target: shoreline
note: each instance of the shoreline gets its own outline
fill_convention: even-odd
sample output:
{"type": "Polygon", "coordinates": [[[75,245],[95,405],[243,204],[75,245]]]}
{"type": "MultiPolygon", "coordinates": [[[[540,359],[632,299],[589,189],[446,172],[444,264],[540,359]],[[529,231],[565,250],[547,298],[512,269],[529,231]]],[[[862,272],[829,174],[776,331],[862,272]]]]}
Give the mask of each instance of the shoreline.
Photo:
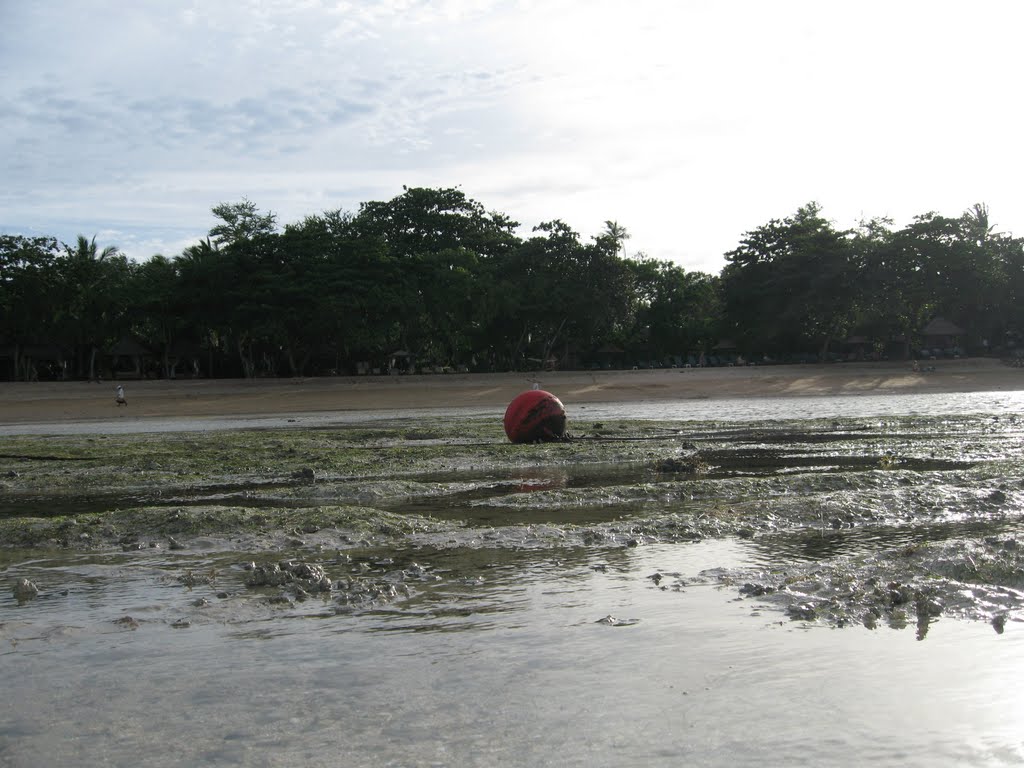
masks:
{"type": "Polygon", "coordinates": [[[359,412],[396,412],[452,408],[502,409],[517,395],[535,383],[559,397],[568,408],[578,404],[700,399],[705,400],[783,397],[1015,391],[1024,390],[1024,369],[1014,368],[992,358],[971,358],[934,362],[935,371],[914,372],[909,362],[753,366],[728,368],[486,373],[245,380],[239,379],[123,380],[98,382],[0,382],[0,426],[17,428],[33,425],[108,425],[114,419],[123,425],[197,420],[301,416],[359,412]],[[116,406],[115,391],[118,383],[125,387],[128,406],[116,406]]]}

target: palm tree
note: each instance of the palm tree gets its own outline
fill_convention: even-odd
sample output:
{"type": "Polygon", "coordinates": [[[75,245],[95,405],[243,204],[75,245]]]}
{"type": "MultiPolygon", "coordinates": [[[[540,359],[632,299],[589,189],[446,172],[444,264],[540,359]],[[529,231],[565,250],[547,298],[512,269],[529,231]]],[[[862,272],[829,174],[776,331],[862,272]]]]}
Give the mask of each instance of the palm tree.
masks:
{"type": "Polygon", "coordinates": [[[79,364],[85,347],[89,347],[89,380],[96,379],[96,359],[99,349],[113,329],[114,320],[118,313],[114,297],[116,286],[109,284],[119,277],[111,263],[119,253],[117,246],[108,246],[100,251],[97,246],[95,235],[91,241],[79,234],[75,248],[65,246],[66,256],[63,272],[63,284],[66,300],[57,312],[68,321],[71,335],[74,339],[79,364]]]}
{"type": "Polygon", "coordinates": [[[207,349],[207,375],[212,376],[214,369],[214,353],[219,344],[219,335],[227,333],[230,326],[231,299],[230,290],[236,282],[232,269],[232,262],[208,236],[197,244],[187,247],[174,261],[180,283],[183,331],[190,341],[198,343],[207,349]]]}
{"type": "Polygon", "coordinates": [[[108,246],[98,253],[95,235],[90,242],[84,235],[79,235],[77,239],[77,246],[73,251],[68,247],[68,255],[82,263],[99,263],[107,260],[118,253],[119,249],[115,246],[108,246]]]}
{"type": "Polygon", "coordinates": [[[983,244],[990,236],[994,227],[990,223],[989,211],[988,206],[984,203],[976,203],[967,211],[962,215],[962,220],[979,244],[983,244]]]}
{"type": "Polygon", "coordinates": [[[614,253],[617,255],[621,250],[623,255],[625,255],[625,241],[631,237],[626,228],[618,224],[618,222],[609,220],[605,222],[605,228],[600,236],[611,240],[614,244],[614,253]]]}

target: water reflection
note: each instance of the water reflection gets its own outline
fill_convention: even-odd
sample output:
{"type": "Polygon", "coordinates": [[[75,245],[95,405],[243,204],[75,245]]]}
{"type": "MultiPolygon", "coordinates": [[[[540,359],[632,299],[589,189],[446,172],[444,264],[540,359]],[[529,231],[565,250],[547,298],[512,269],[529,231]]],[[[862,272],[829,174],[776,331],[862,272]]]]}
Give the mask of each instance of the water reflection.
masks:
{"type": "Polygon", "coordinates": [[[835,557],[870,554],[885,550],[932,542],[938,542],[969,537],[982,537],[1008,533],[1016,534],[1024,531],[1024,523],[1018,518],[1009,519],[959,520],[889,526],[884,525],[854,528],[836,529],[828,528],[804,529],[759,535],[751,541],[753,561],[766,564],[777,564],[781,562],[811,562],[835,557]]]}
{"type": "MultiPolygon", "coordinates": [[[[126,763],[145,758],[146,765],[213,764],[330,764],[343,746],[348,764],[488,764],[607,765],[750,764],[772,754],[788,764],[859,765],[867,761],[901,765],[978,764],[1024,758],[1018,730],[1022,698],[1001,683],[1021,670],[1024,634],[1018,631],[998,636],[969,624],[942,622],[931,627],[928,644],[917,644],[906,632],[808,631],[761,616],[749,601],[735,601],[732,592],[696,582],[679,591],[663,590],[650,577],[657,572],[691,579],[709,567],[748,562],[757,543],[732,540],[574,553],[521,553],[496,561],[461,553],[415,553],[448,573],[445,587],[402,610],[302,619],[267,614],[259,625],[197,624],[182,630],[151,623],[118,635],[119,644],[87,630],[44,638],[4,653],[5,687],[20,693],[1,702],[0,754],[8,765],[126,763]],[[827,736],[809,736],[806,723],[818,721],[827,712],[827,736]],[[609,615],[638,621],[627,626],[609,626],[596,620],[609,615]],[[459,585],[461,576],[487,570],[483,583],[459,585]]],[[[109,568],[100,571],[108,585],[127,576],[109,568]]],[[[84,574],[93,566],[81,561],[72,566],[84,574]]]]}

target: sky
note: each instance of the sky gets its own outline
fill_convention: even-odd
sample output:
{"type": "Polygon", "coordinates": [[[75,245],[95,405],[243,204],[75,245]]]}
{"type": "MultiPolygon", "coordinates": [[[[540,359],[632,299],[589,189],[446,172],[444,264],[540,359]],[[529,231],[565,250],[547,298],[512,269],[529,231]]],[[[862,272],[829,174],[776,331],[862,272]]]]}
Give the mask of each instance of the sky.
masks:
{"type": "Polygon", "coordinates": [[[158,252],[173,258],[215,226],[212,206],[248,199],[283,225],[329,210],[357,211],[361,202],[392,199],[406,186],[457,187],[486,208],[520,221],[523,237],[541,222],[561,218],[587,242],[613,220],[627,229],[626,253],[675,262],[688,271],[719,272],[745,234],[814,200],[840,229],[874,217],[891,217],[898,228],[929,211],[955,217],[978,202],[987,204],[995,230],[1024,236],[1024,155],[1021,138],[1024,2],[710,0],[195,0],[0,0],[0,232],[75,240],[80,233],[142,262],[158,252]]]}

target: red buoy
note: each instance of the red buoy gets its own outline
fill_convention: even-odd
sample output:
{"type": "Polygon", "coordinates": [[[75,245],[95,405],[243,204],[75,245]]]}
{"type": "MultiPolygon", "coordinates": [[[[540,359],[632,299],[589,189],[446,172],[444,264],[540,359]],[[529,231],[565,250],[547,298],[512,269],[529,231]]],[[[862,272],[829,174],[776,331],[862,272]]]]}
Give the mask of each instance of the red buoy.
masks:
{"type": "Polygon", "coordinates": [[[556,396],[544,390],[529,390],[515,397],[507,408],[504,418],[504,429],[511,443],[549,442],[563,440],[566,436],[566,415],[564,406],[556,396]]]}

